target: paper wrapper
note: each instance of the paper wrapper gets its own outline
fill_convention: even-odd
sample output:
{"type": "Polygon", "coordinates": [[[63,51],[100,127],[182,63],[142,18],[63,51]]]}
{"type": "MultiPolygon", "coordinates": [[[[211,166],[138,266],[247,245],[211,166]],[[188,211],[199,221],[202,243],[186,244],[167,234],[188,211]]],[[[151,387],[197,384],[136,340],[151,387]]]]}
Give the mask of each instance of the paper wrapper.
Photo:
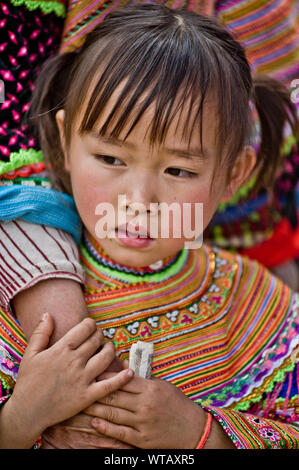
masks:
{"type": "Polygon", "coordinates": [[[153,347],[153,343],[149,342],[138,341],[131,346],[129,357],[129,367],[134,371],[136,376],[142,377],[147,379],[151,378],[152,368],[153,352],[154,348],[153,347]]]}

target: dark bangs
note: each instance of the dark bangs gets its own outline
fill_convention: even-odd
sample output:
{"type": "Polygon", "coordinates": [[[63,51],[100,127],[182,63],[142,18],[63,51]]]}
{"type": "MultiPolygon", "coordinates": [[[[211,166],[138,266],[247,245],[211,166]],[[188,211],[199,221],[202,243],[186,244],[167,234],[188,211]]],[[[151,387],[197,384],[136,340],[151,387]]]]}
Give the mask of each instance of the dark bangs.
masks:
{"type": "Polygon", "coordinates": [[[66,120],[65,124],[66,142],[70,142],[71,128],[75,117],[82,107],[88,93],[90,97],[78,130],[81,134],[94,130],[96,123],[116,88],[123,82],[124,87],[116,103],[99,132],[103,135],[117,138],[126,125],[130,125],[126,137],[127,138],[150,105],[154,102],[155,112],[150,131],[150,143],[163,143],[170,124],[175,115],[187,109],[187,115],[191,117],[184,124],[183,137],[190,140],[192,133],[196,127],[200,130],[200,139],[202,145],[202,117],[203,107],[207,100],[213,103],[217,125],[216,143],[220,154],[226,153],[232,163],[243,146],[249,130],[249,111],[248,102],[252,85],[250,71],[243,49],[221,26],[207,18],[184,10],[172,10],[166,7],[151,5],[135,5],[118,10],[106,18],[104,22],[88,35],[86,41],[76,59],[71,73],[69,91],[66,101],[66,120]]]}

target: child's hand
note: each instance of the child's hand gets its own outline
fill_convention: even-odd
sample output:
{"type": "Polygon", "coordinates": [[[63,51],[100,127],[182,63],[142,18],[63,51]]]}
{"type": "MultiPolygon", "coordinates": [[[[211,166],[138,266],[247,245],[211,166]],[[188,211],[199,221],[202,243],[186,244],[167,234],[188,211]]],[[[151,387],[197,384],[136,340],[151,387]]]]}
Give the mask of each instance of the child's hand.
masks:
{"type": "Polygon", "coordinates": [[[19,369],[18,378],[12,395],[7,404],[15,420],[15,425],[23,428],[23,432],[27,433],[29,429],[35,434],[39,435],[43,430],[76,414],[91,404],[96,400],[118,389],[130,380],[132,376],[132,371],[125,370],[105,380],[95,381],[96,377],[103,373],[113,360],[115,356],[113,343],[106,343],[100,352],[95,354],[103,340],[103,336],[93,320],[85,319],[70,330],[67,334],[51,347],[46,350],[53,327],[53,319],[47,314],[45,319],[38,325],[30,340],[19,369]]]}
{"type": "MultiPolygon", "coordinates": [[[[140,448],[195,448],[201,436],[205,422],[205,414],[202,409],[188,398],[178,389],[168,382],[157,379],[148,380],[139,377],[135,377],[119,390],[99,400],[99,404],[92,404],[85,412],[98,418],[92,419],[92,425],[101,433],[118,440],[140,448]]],[[[106,378],[113,375],[106,373],[106,378]]]]}

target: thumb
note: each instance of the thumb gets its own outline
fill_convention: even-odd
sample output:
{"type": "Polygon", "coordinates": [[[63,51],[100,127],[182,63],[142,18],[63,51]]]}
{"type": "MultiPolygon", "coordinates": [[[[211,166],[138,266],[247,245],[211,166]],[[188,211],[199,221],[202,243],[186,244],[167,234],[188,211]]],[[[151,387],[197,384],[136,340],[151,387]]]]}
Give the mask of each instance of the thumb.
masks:
{"type": "Polygon", "coordinates": [[[48,313],[44,313],[39,323],[33,332],[28,343],[26,351],[27,354],[34,355],[40,352],[45,349],[49,342],[51,334],[53,333],[54,326],[54,322],[52,316],[48,313]]]}

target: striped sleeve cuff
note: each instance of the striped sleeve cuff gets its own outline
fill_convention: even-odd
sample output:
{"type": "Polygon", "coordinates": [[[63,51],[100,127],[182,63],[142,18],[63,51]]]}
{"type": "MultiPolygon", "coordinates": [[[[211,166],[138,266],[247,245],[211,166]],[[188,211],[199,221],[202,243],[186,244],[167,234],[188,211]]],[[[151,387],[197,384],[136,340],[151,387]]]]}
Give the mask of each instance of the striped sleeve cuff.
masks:
{"type": "Polygon", "coordinates": [[[77,247],[71,235],[58,229],[52,227],[34,224],[21,220],[0,223],[0,307],[6,310],[10,310],[10,302],[15,295],[22,291],[31,287],[37,283],[44,280],[54,278],[61,278],[73,280],[83,284],[85,278],[83,269],[79,261],[79,256],[77,247]]]}
{"type": "Polygon", "coordinates": [[[236,448],[241,449],[299,449],[299,427],[295,424],[288,424],[233,410],[206,406],[205,405],[204,409],[212,414],[222,427],[226,434],[229,436],[236,448]]]}

